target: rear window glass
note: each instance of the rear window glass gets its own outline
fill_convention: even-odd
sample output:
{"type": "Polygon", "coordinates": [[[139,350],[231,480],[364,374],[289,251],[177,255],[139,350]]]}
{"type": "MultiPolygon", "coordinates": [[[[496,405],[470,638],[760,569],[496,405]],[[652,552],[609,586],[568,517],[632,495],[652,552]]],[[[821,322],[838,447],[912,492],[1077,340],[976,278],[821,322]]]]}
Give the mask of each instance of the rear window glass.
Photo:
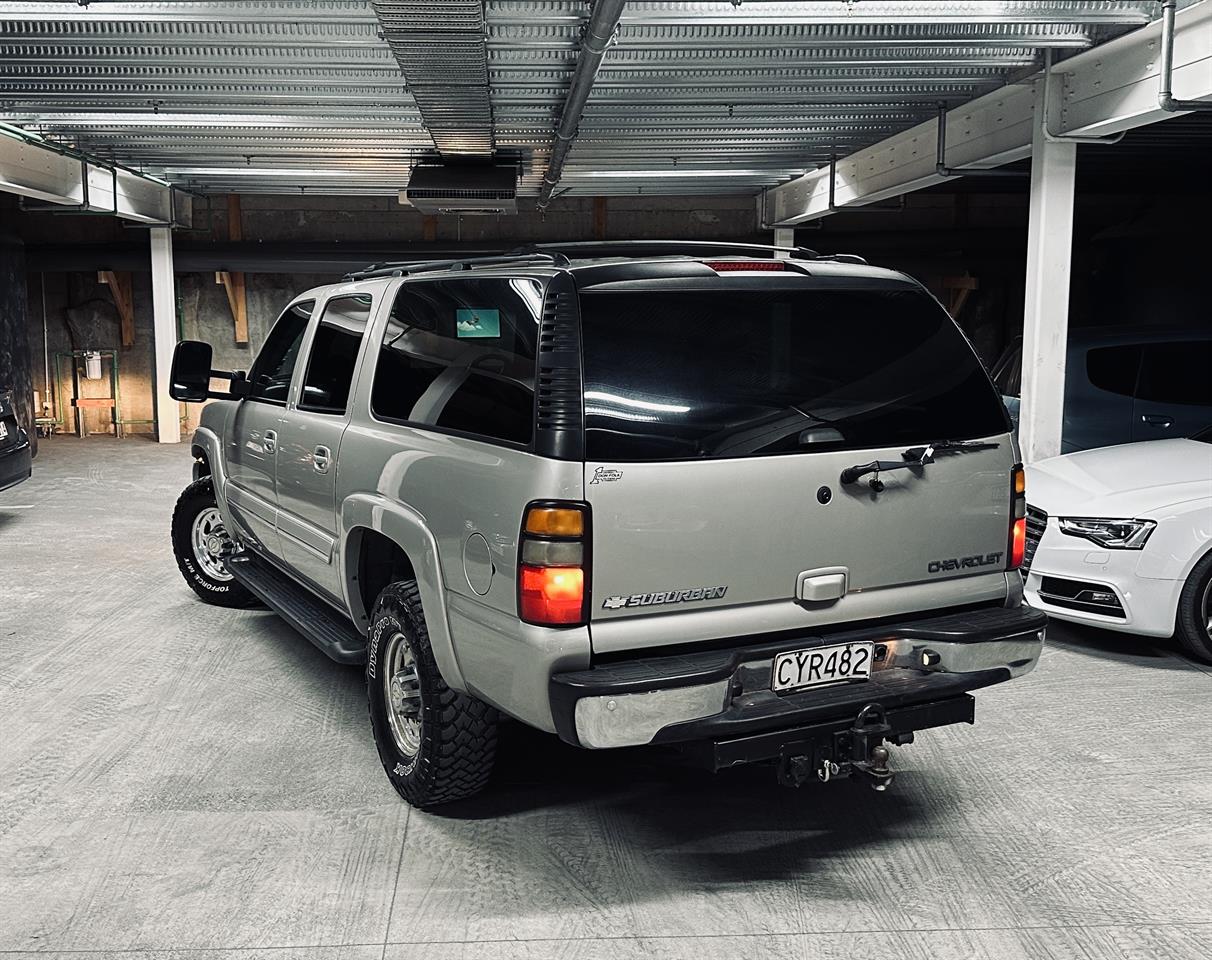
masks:
{"type": "Polygon", "coordinates": [[[1089,382],[1098,389],[1130,397],[1134,394],[1140,360],[1141,348],[1135,345],[1124,345],[1090,349],[1087,355],[1086,365],[1089,382]]]}
{"type": "Polygon", "coordinates": [[[591,460],[648,460],[738,457],[885,446],[995,435],[1008,429],[1004,409],[981,364],[954,323],[930,297],[914,290],[838,290],[587,293],[582,297],[585,389],[586,457],[591,460]]]}

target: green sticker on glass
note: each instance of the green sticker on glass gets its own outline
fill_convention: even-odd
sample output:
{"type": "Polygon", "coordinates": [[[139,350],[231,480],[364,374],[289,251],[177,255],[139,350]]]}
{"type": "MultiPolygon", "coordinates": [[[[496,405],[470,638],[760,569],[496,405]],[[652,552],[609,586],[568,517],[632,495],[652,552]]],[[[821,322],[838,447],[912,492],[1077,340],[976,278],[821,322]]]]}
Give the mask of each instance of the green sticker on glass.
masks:
{"type": "Polygon", "coordinates": [[[456,318],[456,330],[458,338],[496,338],[500,336],[500,328],[499,311],[495,309],[480,309],[458,308],[456,318]]]}

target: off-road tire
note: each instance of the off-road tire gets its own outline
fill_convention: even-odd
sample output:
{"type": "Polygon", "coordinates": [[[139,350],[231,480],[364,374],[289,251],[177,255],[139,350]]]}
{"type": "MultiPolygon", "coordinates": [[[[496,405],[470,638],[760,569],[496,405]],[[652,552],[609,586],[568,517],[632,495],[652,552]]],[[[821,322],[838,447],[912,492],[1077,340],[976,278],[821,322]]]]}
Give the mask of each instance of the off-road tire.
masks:
{"type": "Polygon", "coordinates": [[[257,598],[243,586],[234,580],[222,580],[209,575],[201,566],[195,553],[193,538],[193,524],[202,511],[213,510],[217,506],[211,478],[206,477],[189,484],[181,494],[174,509],[171,525],[171,540],[177,564],[185,581],[203,601],[213,605],[231,608],[245,608],[259,604],[257,598]]]}
{"type": "Polygon", "coordinates": [[[491,775],[497,744],[499,713],[492,707],[468,695],[450,689],[441,676],[431,648],[416,582],[402,581],[390,585],[379,594],[372,611],[368,642],[367,681],[369,713],[373,735],[384,770],[396,791],[414,807],[427,808],[469,797],[483,790],[491,775]],[[390,704],[386,690],[389,666],[386,656],[391,639],[401,634],[412,650],[420,696],[420,745],[413,756],[402,751],[397,743],[389,721],[390,704]]]}
{"type": "Polygon", "coordinates": [[[1180,595],[1176,618],[1176,635],[1182,645],[1193,657],[1212,664],[1212,638],[1208,634],[1206,605],[1209,586],[1212,581],[1212,552],[1202,558],[1195,566],[1188,578],[1180,595]]]}

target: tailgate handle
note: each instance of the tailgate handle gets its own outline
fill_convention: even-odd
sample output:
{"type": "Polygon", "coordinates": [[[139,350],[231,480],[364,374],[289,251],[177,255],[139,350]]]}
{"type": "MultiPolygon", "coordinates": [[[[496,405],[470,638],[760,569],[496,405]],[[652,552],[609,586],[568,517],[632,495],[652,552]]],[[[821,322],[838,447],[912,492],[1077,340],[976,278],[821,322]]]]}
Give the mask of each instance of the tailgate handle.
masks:
{"type": "Polygon", "coordinates": [[[848,567],[828,567],[803,571],[797,576],[796,596],[798,600],[810,602],[823,602],[834,601],[844,596],[848,588],[848,567]]]}

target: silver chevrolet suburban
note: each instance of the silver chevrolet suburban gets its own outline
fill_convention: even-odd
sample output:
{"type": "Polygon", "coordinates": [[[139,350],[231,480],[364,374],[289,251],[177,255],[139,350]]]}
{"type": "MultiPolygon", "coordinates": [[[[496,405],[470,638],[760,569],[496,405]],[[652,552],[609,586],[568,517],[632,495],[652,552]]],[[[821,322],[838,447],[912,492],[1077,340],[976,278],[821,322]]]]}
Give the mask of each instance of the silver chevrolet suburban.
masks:
{"type": "Polygon", "coordinates": [[[1023,605],[1020,572],[1025,533],[1024,477],[1003,405],[968,342],[940,305],[909,277],[849,257],[741,244],[632,243],[543,246],[462,261],[380,264],[300,295],[284,310],[248,373],[213,370],[208,344],[179,343],[172,368],[172,396],[208,404],[192,440],[196,478],[180,497],[171,525],[176,558],[187,582],[205,601],[224,606],[269,605],[335,661],[365,664],[372,731],[389,781],[406,800],[422,808],[473,795],[488,781],[503,714],[586,748],[673,744],[712,769],[768,762],[787,785],[852,777],[883,790],[891,779],[888,744],[905,745],[921,730],[974,719],[973,690],[1028,673],[1041,653],[1046,618],[1023,605]]]}

